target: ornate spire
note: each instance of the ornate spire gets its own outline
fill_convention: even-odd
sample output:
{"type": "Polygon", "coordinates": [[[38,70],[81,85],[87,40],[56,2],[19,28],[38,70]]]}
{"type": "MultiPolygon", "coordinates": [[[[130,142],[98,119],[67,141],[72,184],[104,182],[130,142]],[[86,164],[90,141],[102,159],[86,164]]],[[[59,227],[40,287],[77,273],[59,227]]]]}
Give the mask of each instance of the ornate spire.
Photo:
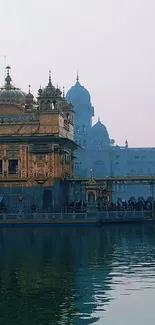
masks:
{"type": "Polygon", "coordinates": [[[9,70],[10,72],[11,68],[9,65],[6,67],[7,75],[9,75],[9,70]]]}
{"type": "Polygon", "coordinates": [[[51,70],[49,70],[49,84],[51,84],[51,70]]]}
{"type": "Polygon", "coordinates": [[[91,168],[90,173],[90,178],[92,181],[93,177],[93,170],[91,168]]]}
{"type": "Polygon", "coordinates": [[[98,117],[98,122],[101,122],[99,115],[98,117]]]}
{"type": "Polygon", "coordinates": [[[65,99],[65,88],[63,86],[63,99],[65,99]]]}
{"type": "MultiPolygon", "coordinates": [[[[31,94],[31,85],[28,85],[28,90],[29,88],[28,93],[25,97],[26,99],[26,103],[28,104],[33,102],[33,98],[34,98],[33,94],[31,94]]],[[[38,90],[38,92],[39,92],[39,91],[38,90]]]]}
{"type": "Polygon", "coordinates": [[[125,144],[125,148],[128,148],[128,141],[126,139],[125,144]]]}
{"type": "Polygon", "coordinates": [[[79,74],[77,70],[77,74],[76,81],[79,82],[79,74]]]}
{"type": "Polygon", "coordinates": [[[40,96],[42,92],[42,87],[40,83],[40,87],[38,91],[38,95],[40,96]]]}
{"type": "Polygon", "coordinates": [[[11,69],[9,65],[6,67],[6,69],[7,75],[5,79],[6,83],[6,88],[11,88],[11,81],[10,72],[9,72],[11,69]]]}

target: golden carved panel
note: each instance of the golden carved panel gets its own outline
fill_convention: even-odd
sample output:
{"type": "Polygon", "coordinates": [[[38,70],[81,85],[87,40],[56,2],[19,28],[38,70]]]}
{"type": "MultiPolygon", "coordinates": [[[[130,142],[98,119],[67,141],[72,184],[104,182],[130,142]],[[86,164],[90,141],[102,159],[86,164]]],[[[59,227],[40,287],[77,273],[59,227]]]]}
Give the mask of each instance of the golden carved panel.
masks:
{"type": "Polygon", "coordinates": [[[16,150],[12,151],[8,151],[7,149],[6,155],[8,159],[19,159],[19,151],[14,151],[16,150]]]}
{"type": "Polygon", "coordinates": [[[34,155],[30,154],[28,156],[28,177],[31,178],[32,177],[33,178],[35,174],[35,165],[34,161],[35,163],[34,155]]]}
{"type": "Polygon", "coordinates": [[[27,162],[28,154],[27,145],[21,145],[20,148],[20,173],[22,178],[28,177],[27,176],[27,162]]]}
{"type": "Polygon", "coordinates": [[[7,146],[7,150],[14,150],[18,151],[19,149],[19,145],[17,144],[11,144],[7,146]]]}
{"type": "Polygon", "coordinates": [[[23,115],[24,113],[23,109],[22,107],[18,107],[15,105],[5,105],[5,102],[3,106],[2,104],[0,107],[0,116],[12,116],[23,115]]]}
{"type": "Polygon", "coordinates": [[[54,177],[54,154],[50,154],[52,155],[48,155],[47,158],[47,172],[48,176],[52,177],[53,179],[54,177]]]}
{"type": "Polygon", "coordinates": [[[46,172],[45,174],[46,168],[46,155],[36,155],[36,174],[37,178],[39,176],[46,176],[46,172]]]}

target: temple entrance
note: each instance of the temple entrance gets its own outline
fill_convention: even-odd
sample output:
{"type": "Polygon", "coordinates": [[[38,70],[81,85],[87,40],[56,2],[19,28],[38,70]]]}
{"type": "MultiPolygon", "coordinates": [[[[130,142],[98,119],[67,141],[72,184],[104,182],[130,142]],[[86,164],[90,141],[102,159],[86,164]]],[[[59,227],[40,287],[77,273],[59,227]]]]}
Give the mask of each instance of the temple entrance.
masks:
{"type": "Polygon", "coordinates": [[[44,211],[48,212],[52,211],[53,205],[53,198],[52,191],[48,189],[46,190],[44,190],[43,197],[43,207],[44,211]]]}
{"type": "Polygon", "coordinates": [[[95,202],[95,197],[94,193],[90,192],[88,195],[88,202],[91,203],[95,202]]]}

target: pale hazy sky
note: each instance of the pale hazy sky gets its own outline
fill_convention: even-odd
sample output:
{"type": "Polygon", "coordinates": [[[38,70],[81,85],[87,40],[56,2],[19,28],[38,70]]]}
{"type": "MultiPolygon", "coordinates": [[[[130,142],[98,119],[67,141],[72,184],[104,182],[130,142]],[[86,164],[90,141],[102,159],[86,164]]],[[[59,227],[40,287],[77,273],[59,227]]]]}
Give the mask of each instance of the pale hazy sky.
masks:
{"type": "Polygon", "coordinates": [[[12,67],[11,74],[14,83],[23,90],[28,90],[28,84],[32,84],[32,90],[35,95],[40,84],[46,86],[48,78],[48,70],[52,69],[52,78],[54,84],[64,85],[66,90],[75,83],[76,71],[79,70],[80,82],[90,91],[97,118],[99,116],[108,129],[111,138],[115,139],[117,144],[123,145],[127,138],[130,146],[155,146],[155,15],[155,0],[43,0],[0,0],[0,83],[3,84],[4,76],[4,55],[7,55],[7,62],[12,67]]]}

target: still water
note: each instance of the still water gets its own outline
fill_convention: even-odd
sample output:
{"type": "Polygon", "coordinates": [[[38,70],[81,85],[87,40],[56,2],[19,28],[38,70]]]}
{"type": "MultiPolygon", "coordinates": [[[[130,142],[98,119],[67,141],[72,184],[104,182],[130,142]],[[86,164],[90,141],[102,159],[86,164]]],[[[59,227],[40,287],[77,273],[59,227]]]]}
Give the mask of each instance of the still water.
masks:
{"type": "Polygon", "coordinates": [[[69,324],[81,325],[85,324],[129,325],[155,325],[155,226],[151,225],[139,226],[115,226],[96,228],[15,228],[0,228],[0,325],[46,325],[69,324]]]}

